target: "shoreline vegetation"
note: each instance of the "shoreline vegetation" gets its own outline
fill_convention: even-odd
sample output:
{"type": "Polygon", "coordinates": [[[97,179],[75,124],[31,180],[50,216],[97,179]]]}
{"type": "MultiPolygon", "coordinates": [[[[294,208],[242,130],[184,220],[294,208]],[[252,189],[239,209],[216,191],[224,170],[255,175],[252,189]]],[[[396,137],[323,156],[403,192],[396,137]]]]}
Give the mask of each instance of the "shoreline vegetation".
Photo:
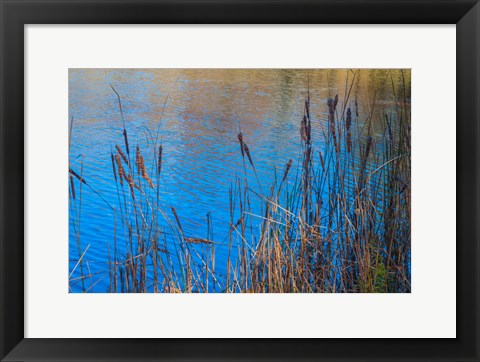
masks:
{"type": "MultiPolygon", "coordinates": [[[[115,221],[112,241],[108,243],[108,266],[104,276],[110,280],[107,292],[116,293],[337,293],[411,293],[411,173],[410,98],[403,79],[403,89],[394,89],[395,101],[394,111],[384,116],[381,132],[373,132],[371,118],[359,119],[357,101],[349,99],[350,91],[340,103],[338,96],[326,99],[328,113],[324,128],[313,129],[309,86],[305,95],[303,116],[300,120],[300,133],[292,136],[302,139],[301,159],[292,159],[278,168],[272,184],[266,185],[257,175],[254,150],[240,128],[236,137],[225,141],[238,143],[238,156],[243,162],[243,175],[233,176],[229,194],[225,196],[229,209],[229,233],[214,239],[212,215],[205,209],[207,236],[191,235],[182,227],[182,217],[173,205],[170,209],[162,209],[161,202],[162,165],[168,153],[156,137],[151,136],[150,148],[143,148],[131,143],[123,113],[121,96],[113,86],[122,122],[118,143],[112,145],[110,163],[116,201],[113,205],[97,194],[113,210],[115,221]],[[227,257],[220,267],[216,255],[220,247],[227,250],[227,257]],[[312,132],[322,135],[322,146],[313,145],[312,132]],[[125,241],[126,245],[117,245],[118,240],[125,241]]],[[[83,161],[77,169],[69,168],[70,226],[74,231],[78,257],[69,275],[69,285],[80,285],[83,292],[92,292],[96,282],[91,282],[92,275],[85,261],[89,246],[81,238],[81,220],[82,193],[86,187],[96,193],[95,188],[83,176],[83,161]]],[[[70,140],[74,125],[73,118],[70,123],[70,140]]]]}

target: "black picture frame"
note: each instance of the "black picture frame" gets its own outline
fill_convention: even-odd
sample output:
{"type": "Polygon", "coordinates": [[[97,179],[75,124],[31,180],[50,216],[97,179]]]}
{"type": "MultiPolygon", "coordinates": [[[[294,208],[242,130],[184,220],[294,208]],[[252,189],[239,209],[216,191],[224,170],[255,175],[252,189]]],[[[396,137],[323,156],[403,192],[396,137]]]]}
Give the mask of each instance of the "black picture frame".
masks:
{"type": "Polygon", "coordinates": [[[40,1],[1,0],[1,41],[0,204],[1,308],[0,313],[1,335],[0,356],[2,361],[88,361],[173,360],[206,361],[210,360],[261,361],[273,360],[358,361],[377,360],[394,361],[479,361],[479,169],[480,5],[477,0],[392,1],[384,0],[325,0],[227,1],[201,0],[136,1],[126,0],[76,1],[60,0],[40,1]],[[24,70],[24,25],[29,24],[155,24],[159,23],[223,24],[227,23],[260,24],[456,24],[457,95],[456,99],[457,155],[457,339],[177,339],[24,339],[24,70]]]}

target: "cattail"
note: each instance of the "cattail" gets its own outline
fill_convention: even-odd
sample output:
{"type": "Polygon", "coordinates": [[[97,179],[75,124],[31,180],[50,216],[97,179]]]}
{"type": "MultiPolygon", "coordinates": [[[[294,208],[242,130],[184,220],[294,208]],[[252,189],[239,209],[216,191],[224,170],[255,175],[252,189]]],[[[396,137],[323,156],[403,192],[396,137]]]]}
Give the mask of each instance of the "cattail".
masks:
{"type": "Polygon", "coordinates": [[[116,148],[118,153],[122,158],[127,165],[129,164],[128,160],[126,156],[122,150],[118,145],[115,145],[116,148]]]}
{"type": "Polygon", "coordinates": [[[125,142],[126,150],[128,155],[130,154],[129,150],[129,146],[127,132],[125,128],[124,129],[123,133],[125,142]]]}
{"type": "Polygon", "coordinates": [[[163,146],[161,145],[159,147],[158,164],[157,167],[158,173],[158,175],[160,175],[162,166],[162,160],[163,146]]]}
{"type": "Polygon", "coordinates": [[[292,159],[290,159],[286,165],[283,178],[282,181],[282,183],[285,182],[286,179],[289,171],[291,167],[292,163],[292,159]]]}
{"type": "Polygon", "coordinates": [[[198,244],[202,243],[205,244],[213,244],[213,242],[207,239],[199,238],[190,237],[186,237],[185,240],[187,243],[198,244]]]}
{"type": "Polygon", "coordinates": [[[305,142],[306,142],[307,138],[307,133],[306,128],[307,130],[306,123],[306,116],[304,115],[303,119],[302,119],[300,131],[302,141],[305,142]]]}
{"type": "Polygon", "coordinates": [[[72,175],[70,175],[69,178],[70,178],[71,188],[72,196],[75,201],[76,198],[75,192],[74,181],[72,175]]]}
{"type": "Polygon", "coordinates": [[[347,107],[346,122],[346,129],[349,130],[350,130],[352,119],[351,114],[352,116],[351,111],[350,106],[348,109],[347,107]]]}
{"type": "Polygon", "coordinates": [[[235,225],[233,227],[234,229],[238,227],[243,220],[243,216],[241,216],[237,221],[235,225]]]}
{"type": "Polygon", "coordinates": [[[247,147],[246,143],[243,143],[245,154],[246,154],[250,163],[253,168],[255,168],[255,167],[252,160],[249,150],[248,145],[247,147]]]}
{"type": "Polygon", "coordinates": [[[111,153],[112,169],[114,174],[115,182],[117,182],[117,175],[115,165],[115,159],[112,151],[111,153]]]}
{"type": "Polygon", "coordinates": [[[144,159],[142,155],[141,154],[139,146],[137,144],[136,151],[136,160],[137,170],[140,175],[147,181],[151,188],[154,188],[153,183],[148,174],[145,165],[144,159]]]}
{"type": "Polygon", "coordinates": [[[137,168],[138,175],[139,174],[141,174],[144,166],[144,161],[143,163],[142,157],[140,151],[139,145],[137,143],[136,150],[136,154],[135,161],[137,168]]]}
{"type": "Polygon", "coordinates": [[[181,232],[183,233],[183,230],[181,225],[180,220],[174,207],[171,207],[172,213],[173,213],[178,225],[181,232]]]}
{"type": "Polygon", "coordinates": [[[70,168],[69,167],[69,172],[75,177],[83,183],[86,184],[86,182],[84,178],[82,177],[77,173],[70,168]]]}
{"type": "Polygon", "coordinates": [[[349,107],[347,110],[346,120],[347,138],[347,150],[349,154],[351,151],[352,142],[351,139],[351,133],[350,129],[352,120],[351,114],[351,110],[349,107]]]}
{"type": "Polygon", "coordinates": [[[308,122],[306,123],[307,127],[306,131],[307,135],[307,143],[310,144],[311,142],[311,122],[310,118],[308,118],[308,122]]]}
{"type": "Polygon", "coordinates": [[[243,137],[242,132],[239,132],[237,136],[240,144],[240,146],[242,157],[244,157],[244,148],[243,137]]]}
{"type": "Polygon", "coordinates": [[[119,180],[121,185],[123,186],[123,179],[126,179],[126,174],[121,161],[120,154],[117,153],[115,156],[116,161],[118,170],[119,180]]]}
{"type": "Polygon", "coordinates": [[[369,136],[367,142],[366,150],[365,155],[365,161],[368,157],[371,149],[372,141],[372,136],[369,136]]]}
{"type": "Polygon", "coordinates": [[[309,100],[305,100],[305,108],[306,114],[308,119],[310,119],[309,108],[309,100]]]}
{"type": "Polygon", "coordinates": [[[335,118],[334,114],[336,106],[336,104],[338,101],[338,95],[337,95],[334,101],[331,97],[327,100],[327,104],[329,109],[329,124],[330,132],[332,136],[335,148],[336,151],[339,152],[337,141],[335,125],[335,118]]]}
{"type": "Polygon", "coordinates": [[[125,178],[130,188],[132,195],[133,199],[135,197],[134,194],[134,188],[138,188],[135,184],[132,176],[130,175],[132,174],[128,174],[126,178],[125,178]]]}
{"type": "Polygon", "coordinates": [[[146,169],[144,169],[144,173],[142,175],[143,177],[147,182],[151,188],[154,188],[154,185],[152,181],[148,175],[146,169]]]}

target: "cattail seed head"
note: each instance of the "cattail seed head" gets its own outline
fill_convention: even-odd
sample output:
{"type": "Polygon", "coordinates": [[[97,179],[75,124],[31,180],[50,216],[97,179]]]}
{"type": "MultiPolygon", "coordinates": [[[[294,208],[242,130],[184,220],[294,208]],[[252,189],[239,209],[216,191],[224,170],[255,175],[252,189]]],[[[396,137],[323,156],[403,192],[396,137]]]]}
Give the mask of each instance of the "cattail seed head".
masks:
{"type": "Polygon", "coordinates": [[[245,144],[247,143],[243,143],[244,149],[245,154],[246,154],[249,161],[252,167],[255,168],[253,163],[249,149],[247,145],[245,144]]]}
{"type": "Polygon", "coordinates": [[[369,155],[371,148],[373,139],[372,136],[369,136],[367,142],[367,144],[365,154],[365,159],[367,159],[369,155]]]}
{"type": "Polygon", "coordinates": [[[74,183],[74,181],[72,175],[69,176],[71,185],[71,191],[73,199],[75,200],[76,198],[74,183]]]}
{"type": "Polygon", "coordinates": [[[352,115],[350,107],[347,109],[346,120],[347,138],[347,152],[350,153],[351,151],[352,146],[351,133],[350,129],[352,120],[352,115]]]}
{"type": "Polygon", "coordinates": [[[300,131],[302,141],[305,142],[306,142],[307,138],[306,116],[304,115],[303,119],[302,119],[300,131]]]}
{"type": "Polygon", "coordinates": [[[242,156],[243,158],[244,156],[244,148],[243,137],[242,132],[239,132],[237,136],[240,144],[240,148],[242,156]]]}
{"type": "Polygon", "coordinates": [[[159,146],[158,163],[157,167],[158,175],[160,175],[162,166],[162,162],[163,146],[161,145],[159,146]]]}
{"type": "Polygon", "coordinates": [[[140,175],[145,179],[151,188],[154,188],[153,183],[148,174],[145,166],[144,157],[141,155],[140,148],[137,144],[136,151],[136,160],[137,170],[140,175]]]}
{"type": "Polygon", "coordinates": [[[207,239],[191,237],[186,237],[185,240],[187,243],[198,244],[202,243],[205,244],[213,244],[213,242],[207,239]]]}
{"type": "Polygon", "coordinates": [[[352,115],[350,107],[347,109],[346,118],[346,126],[347,130],[349,130],[351,126],[352,119],[352,115]]]}
{"type": "Polygon", "coordinates": [[[282,181],[282,183],[285,182],[286,179],[288,175],[288,173],[291,167],[292,163],[292,159],[290,159],[286,165],[283,178],[282,181]]]}
{"type": "Polygon", "coordinates": [[[114,176],[115,182],[117,182],[117,175],[115,165],[115,158],[113,154],[113,152],[111,152],[111,156],[112,168],[114,176]]]}
{"type": "Polygon", "coordinates": [[[339,151],[336,134],[335,117],[335,111],[336,105],[338,101],[338,96],[337,94],[334,101],[331,97],[327,100],[327,104],[329,109],[329,125],[330,133],[332,137],[334,144],[336,152],[338,153],[339,151]]]}
{"type": "Polygon", "coordinates": [[[129,150],[129,146],[127,132],[125,128],[124,127],[123,136],[124,134],[124,139],[127,153],[128,155],[130,154],[129,150]]]}
{"type": "Polygon", "coordinates": [[[115,145],[116,149],[118,153],[122,158],[127,165],[129,164],[128,160],[126,156],[122,150],[118,145],[115,145]]]}
{"type": "Polygon", "coordinates": [[[69,168],[69,173],[75,177],[80,181],[85,184],[86,184],[86,183],[85,179],[73,170],[74,169],[69,168]]]}
{"type": "Polygon", "coordinates": [[[142,171],[142,169],[144,166],[142,158],[138,144],[137,143],[136,150],[136,155],[135,159],[137,168],[137,171],[140,175],[142,171]]]}
{"type": "Polygon", "coordinates": [[[120,184],[123,186],[123,180],[126,179],[126,174],[121,161],[121,157],[120,154],[116,153],[115,158],[117,165],[118,172],[120,184]]]}
{"type": "Polygon", "coordinates": [[[134,182],[133,178],[130,173],[125,178],[130,188],[133,199],[134,197],[134,189],[136,186],[134,182]]]}

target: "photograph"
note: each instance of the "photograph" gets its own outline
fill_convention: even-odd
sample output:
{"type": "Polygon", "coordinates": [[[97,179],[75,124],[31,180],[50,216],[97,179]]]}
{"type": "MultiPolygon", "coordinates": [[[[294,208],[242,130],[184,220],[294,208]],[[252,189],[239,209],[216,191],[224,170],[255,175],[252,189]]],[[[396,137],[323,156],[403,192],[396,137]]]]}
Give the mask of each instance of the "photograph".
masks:
{"type": "Polygon", "coordinates": [[[68,189],[68,293],[411,293],[411,69],[279,69],[69,68],[68,76],[68,171],[65,175],[65,185],[68,189]]]}

